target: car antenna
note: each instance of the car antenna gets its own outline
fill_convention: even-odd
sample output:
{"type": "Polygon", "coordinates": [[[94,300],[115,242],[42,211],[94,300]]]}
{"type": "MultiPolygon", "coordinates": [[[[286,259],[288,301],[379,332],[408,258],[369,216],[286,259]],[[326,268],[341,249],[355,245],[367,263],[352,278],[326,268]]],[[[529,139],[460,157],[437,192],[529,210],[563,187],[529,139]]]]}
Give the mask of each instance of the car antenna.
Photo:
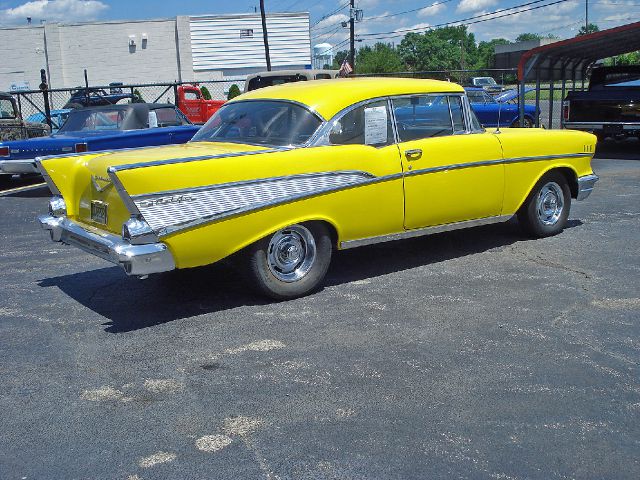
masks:
{"type": "Polygon", "coordinates": [[[496,131],[493,133],[499,134],[501,133],[500,128],[501,112],[502,102],[495,100],[497,101],[499,106],[498,115],[498,123],[496,131]]]}

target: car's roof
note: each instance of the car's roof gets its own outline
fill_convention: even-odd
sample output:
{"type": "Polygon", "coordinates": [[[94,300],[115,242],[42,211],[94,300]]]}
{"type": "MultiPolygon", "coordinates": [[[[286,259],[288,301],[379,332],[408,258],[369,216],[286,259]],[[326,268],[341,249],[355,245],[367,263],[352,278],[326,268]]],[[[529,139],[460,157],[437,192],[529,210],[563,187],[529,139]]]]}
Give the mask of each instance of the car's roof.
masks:
{"type": "Polygon", "coordinates": [[[343,109],[351,105],[368,99],[396,95],[451,92],[460,93],[464,92],[463,88],[457,84],[445,81],[418,79],[369,77],[371,78],[354,78],[323,80],[315,80],[311,82],[296,82],[258,89],[243,94],[233,99],[232,102],[253,99],[268,99],[291,100],[306,105],[326,119],[330,118],[343,109]]]}
{"type": "Polygon", "coordinates": [[[115,104],[99,106],[92,106],[75,109],[78,111],[87,111],[85,110],[94,111],[124,110],[131,109],[144,109],[153,110],[161,108],[175,108],[175,105],[171,104],[161,103],[145,103],[141,102],[139,103],[135,103],[115,104]]]}

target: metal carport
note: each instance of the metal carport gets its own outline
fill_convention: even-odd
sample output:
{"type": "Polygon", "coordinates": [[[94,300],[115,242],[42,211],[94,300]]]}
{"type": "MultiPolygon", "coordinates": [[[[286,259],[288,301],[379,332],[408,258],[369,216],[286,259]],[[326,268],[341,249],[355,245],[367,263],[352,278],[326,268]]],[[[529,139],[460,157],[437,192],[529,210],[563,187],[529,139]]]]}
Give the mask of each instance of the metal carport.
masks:
{"type": "MultiPolygon", "coordinates": [[[[562,97],[564,100],[567,80],[572,81],[572,88],[575,89],[576,78],[578,73],[583,88],[587,69],[593,65],[597,60],[635,51],[640,49],[640,21],[614,28],[572,38],[535,48],[526,52],[521,58],[518,67],[520,124],[524,120],[525,86],[527,82],[536,81],[536,107],[539,111],[540,97],[540,81],[541,73],[545,70],[550,81],[549,88],[549,126],[552,127],[554,87],[555,80],[561,80],[562,97]]],[[[536,118],[536,126],[539,126],[539,118],[536,118]]]]}

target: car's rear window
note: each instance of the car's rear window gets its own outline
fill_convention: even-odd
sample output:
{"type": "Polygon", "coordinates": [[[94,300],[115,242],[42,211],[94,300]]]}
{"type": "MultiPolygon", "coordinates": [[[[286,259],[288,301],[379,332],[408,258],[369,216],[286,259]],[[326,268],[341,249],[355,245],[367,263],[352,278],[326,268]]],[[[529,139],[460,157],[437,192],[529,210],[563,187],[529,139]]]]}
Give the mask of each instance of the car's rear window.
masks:
{"type": "Polygon", "coordinates": [[[285,101],[268,100],[240,101],[226,104],[206,123],[194,137],[192,141],[225,142],[271,146],[278,146],[299,145],[305,143],[315,132],[322,123],[321,119],[309,110],[301,105],[285,101]]]}

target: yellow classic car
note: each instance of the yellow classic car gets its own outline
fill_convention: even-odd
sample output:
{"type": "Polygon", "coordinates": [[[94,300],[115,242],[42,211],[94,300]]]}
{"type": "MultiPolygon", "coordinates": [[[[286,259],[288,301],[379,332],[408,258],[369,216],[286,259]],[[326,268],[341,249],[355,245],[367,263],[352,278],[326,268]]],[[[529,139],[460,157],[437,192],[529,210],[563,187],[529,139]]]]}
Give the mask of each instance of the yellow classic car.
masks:
{"type": "Polygon", "coordinates": [[[112,152],[97,152],[37,159],[39,167],[53,193],[48,214],[38,219],[54,241],[72,245],[122,266],[127,274],[143,277],[149,274],[206,265],[237,254],[253,283],[263,293],[279,300],[301,296],[318,288],[327,272],[333,251],[507,220],[516,215],[526,231],[537,238],[559,233],[566,224],[572,199],[586,199],[598,178],[590,166],[597,138],[587,133],[566,130],[516,129],[486,130],[479,124],[460,85],[443,81],[391,78],[362,78],[293,83],[248,92],[225,104],[187,144],[112,152]]]}

